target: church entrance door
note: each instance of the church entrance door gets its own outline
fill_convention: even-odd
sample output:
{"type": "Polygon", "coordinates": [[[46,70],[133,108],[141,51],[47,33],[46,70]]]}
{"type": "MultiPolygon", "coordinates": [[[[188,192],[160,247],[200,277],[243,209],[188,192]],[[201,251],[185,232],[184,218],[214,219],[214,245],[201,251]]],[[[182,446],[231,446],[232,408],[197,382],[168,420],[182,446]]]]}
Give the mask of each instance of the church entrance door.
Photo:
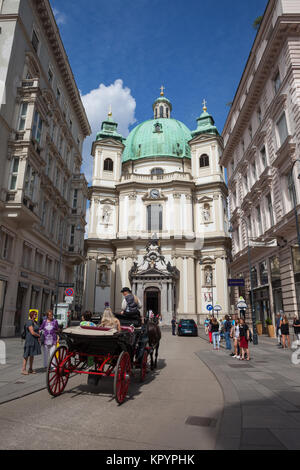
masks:
{"type": "Polygon", "coordinates": [[[161,314],[161,298],[160,291],[158,288],[154,287],[150,287],[144,290],[144,314],[145,314],[150,310],[152,310],[154,314],[161,314]]]}

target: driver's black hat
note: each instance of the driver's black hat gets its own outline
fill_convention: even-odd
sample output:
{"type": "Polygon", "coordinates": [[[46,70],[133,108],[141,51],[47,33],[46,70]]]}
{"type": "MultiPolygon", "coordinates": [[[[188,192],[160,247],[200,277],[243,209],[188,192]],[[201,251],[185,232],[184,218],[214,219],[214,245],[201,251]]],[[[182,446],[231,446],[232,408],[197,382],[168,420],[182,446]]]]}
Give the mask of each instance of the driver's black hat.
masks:
{"type": "Polygon", "coordinates": [[[131,291],[128,287],[124,287],[123,289],[122,287],[121,293],[126,292],[132,293],[131,292],[131,291]]]}

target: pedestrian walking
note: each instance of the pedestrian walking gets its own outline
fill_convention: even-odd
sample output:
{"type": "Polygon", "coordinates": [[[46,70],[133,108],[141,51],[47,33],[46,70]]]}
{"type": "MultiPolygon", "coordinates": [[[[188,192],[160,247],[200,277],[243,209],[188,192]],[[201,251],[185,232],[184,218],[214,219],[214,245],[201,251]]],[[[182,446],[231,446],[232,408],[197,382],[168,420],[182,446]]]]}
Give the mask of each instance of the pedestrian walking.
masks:
{"type": "Polygon", "coordinates": [[[26,334],[24,348],[22,375],[34,374],[37,372],[33,368],[33,364],[34,356],[41,354],[41,349],[39,341],[40,336],[39,333],[39,326],[35,319],[35,313],[33,310],[29,315],[29,320],[25,324],[25,328],[26,334]],[[28,371],[26,370],[28,358],[29,358],[29,367],[28,371]]]}
{"type": "Polygon", "coordinates": [[[208,335],[209,331],[209,324],[210,322],[208,317],[207,316],[204,322],[205,334],[206,335],[208,335]]]}
{"type": "Polygon", "coordinates": [[[53,318],[53,311],[49,310],[47,313],[46,318],[42,323],[40,330],[41,339],[43,337],[42,343],[43,357],[44,365],[45,369],[48,366],[49,360],[56,348],[57,340],[57,334],[59,330],[59,326],[57,320],[53,318]]]}
{"type": "Polygon", "coordinates": [[[233,321],[234,322],[232,326],[231,335],[233,339],[234,343],[234,353],[233,357],[239,359],[240,359],[240,341],[239,322],[240,322],[239,318],[233,321]]]}
{"type": "Polygon", "coordinates": [[[214,318],[214,316],[212,315],[209,321],[208,330],[209,340],[210,344],[213,344],[212,335],[212,321],[214,318]]]}
{"type": "Polygon", "coordinates": [[[214,350],[219,350],[220,346],[220,333],[219,329],[220,327],[219,323],[216,318],[213,318],[212,320],[211,329],[213,344],[214,350]]]}
{"type": "Polygon", "coordinates": [[[289,324],[288,319],[286,315],[284,315],[282,321],[280,322],[280,326],[282,338],[282,347],[285,348],[290,348],[290,343],[289,328],[289,324]],[[287,347],[286,342],[288,342],[288,346],[287,347]]]}
{"type": "Polygon", "coordinates": [[[176,320],[173,316],[171,323],[172,327],[172,335],[176,335],[176,320]]]}
{"type": "Polygon", "coordinates": [[[299,339],[300,341],[300,319],[296,316],[298,315],[295,315],[293,325],[294,329],[294,333],[298,341],[299,339]]]}
{"type": "Polygon", "coordinates": [[[226,349],[231,351],[232,347],[231,346],[230,334],[231,335],[232,324],[230,320],[228,315],[225,315],[224,329],[226,344],[226,349]]]}
{"type": "Polygon", "coordinates": [[[282,347],[281,340],[281,331],[280,324],[283,318],[283,312],[281,309],[280,311],[276,316],[276,334],[278,343],[278,347],[282,347]]]}
{"type": "Polygon", "coordinates": [[[247,361],[251,360],[250,359],[249,348],[250,334],[248,325],[245,322],[244,318],[241,318],[240,321],[239,328],[240,342],[240,346],[242,357],[239,359],[244,360],[245,358],[245,352],[247,355],[247,361]]]}

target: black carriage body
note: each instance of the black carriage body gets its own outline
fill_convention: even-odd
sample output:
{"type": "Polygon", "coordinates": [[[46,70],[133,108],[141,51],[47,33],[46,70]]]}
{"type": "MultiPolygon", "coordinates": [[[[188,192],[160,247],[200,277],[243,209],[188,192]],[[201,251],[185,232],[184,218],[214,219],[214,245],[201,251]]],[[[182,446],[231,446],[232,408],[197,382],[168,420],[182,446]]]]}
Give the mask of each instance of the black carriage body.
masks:
{"type": "Polygon", "coordinates": [[[63,338],[66,342],[69,350],[69,352],[75,352],[85,354],[92,356],[104,356],[108,354],[112,356],[118,356],[123,351],[128,352],[131,358],[132,358],[134,352],[133,349],[133,342],[132,333],[128,332],[124,332],[116,333],[111,336],[93,336],[92,333],[88,336],[77,335],[73,333],[63,333],[63,338]]]}

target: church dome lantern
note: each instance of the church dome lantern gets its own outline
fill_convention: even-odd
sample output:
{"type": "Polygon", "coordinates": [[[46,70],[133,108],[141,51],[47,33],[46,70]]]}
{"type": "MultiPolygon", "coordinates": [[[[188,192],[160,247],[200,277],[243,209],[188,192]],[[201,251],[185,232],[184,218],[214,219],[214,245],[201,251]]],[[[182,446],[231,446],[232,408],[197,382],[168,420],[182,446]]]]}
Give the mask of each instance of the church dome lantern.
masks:
{"type": "Polygon", "coordinates": [[[160,97],[156,99],[154,103],[153,102],[154,119],[161,118],[167,118],[167,119],[171,117],[172,105],[170,101],[164,96],[164,88],[162,85],[161,90],[160,97]]]}

